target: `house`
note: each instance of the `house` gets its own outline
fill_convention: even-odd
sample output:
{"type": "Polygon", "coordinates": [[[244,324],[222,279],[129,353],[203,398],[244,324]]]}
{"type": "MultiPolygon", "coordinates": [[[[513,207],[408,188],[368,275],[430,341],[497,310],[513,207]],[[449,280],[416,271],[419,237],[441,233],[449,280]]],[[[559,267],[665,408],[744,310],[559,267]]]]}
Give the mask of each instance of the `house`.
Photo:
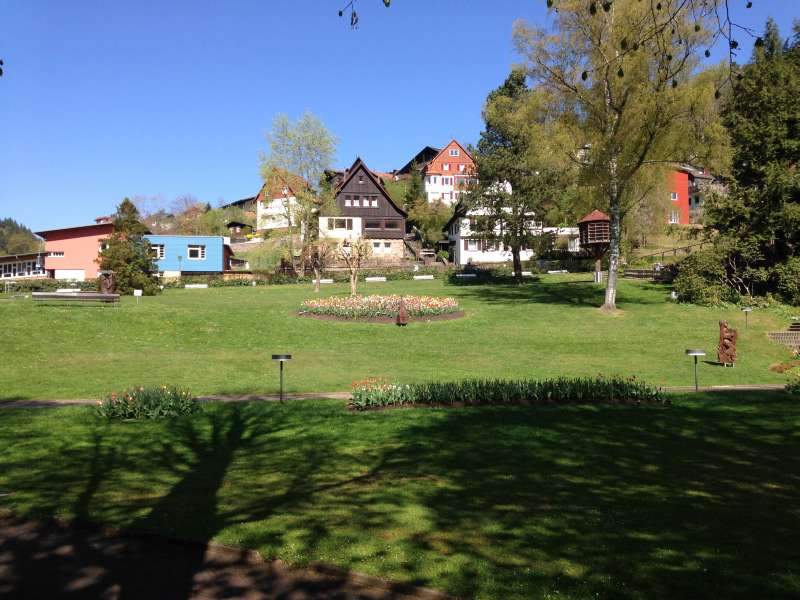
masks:
{"type": "Polygon", "coordinates": [[[689,225],[702,223],[702,210],[706,195],[711,190],[713,185],[718,184],[718,180],[704,169],[694,167],[690,165],[683,164],[668,173],[668,183],[670,190],[670,196],[671,204],[667,218],[668,223],[674,225],[689,225]]]}
{"type": "Polygon", "coordinates": [[[37,278],[43,278],[47,276],[45,268],[45,252],[39,252],[37,253],[30,253],[0,256],[0,278],[11,280],[37,278]]]}
{"type": "MultiPolygon", "coordinates": [[[[513,259],[511,250],[497,240],[487,239],[485,234],[478,233],[476,225],[478,219],[486,212],[479,210],[457,210],[453,216],[443,229],[447,237],[448,250],[454,264],[460,265],[509,262],[513,259]]],[[[558,239],[562,240],[570,252],[576,252],[580,251],[579,232],[577,227],[546,227],[531,214],[530,231],[535,234],[552,234],[558,239]]],[[[532,250],[523,248],[519,254],[522,261],[530,260],[533,256],[532,250]]],[[[501,233],[498,226],[496,236],[501,233]]]]}
{"type": "Polygon", "coordinates": [[[144,236],[150,243],[159,276],[168,277],[177,277],[188,274],[193,275],[216,274],[231,270],[231,260],[233,256],[229,238],[220,236],[184,235],[160,235],[148,234],[144,236]]]}
{"type": "Polygon", "coordinates": [[[436,156],[427,163],[422,171],[424,187],[428,202],[441,200],[448,205],[455,205],[459,198],[459,194],[471,183],[475,181],[477,171],[473,157],[455,140],[451,140],[436,156]]]}
{"type": "Polygon", "coordinates": [[[362,236],[371,240],[373,248],[373,259],[399,259],[405,256],[406,213],[393,202],[381,179],[372,172],[361,159],[357,158],[351,167],[340,174],[333,174],[332,182],[338,214],[332,215],[320,215],[319,227],[321,236],[337,240],[353,239],[362,236]]]}
{"type": "Polygon", "coordinates": [[[67,279],[79,281],[96,278],[99,267],[97,260],[99,254],[105,247],[107,239],[113,231],[113,223],[109,217],[97,218],[95,224],[35,232],[45,240],[45,262],[44,267],[48,277],[58,279],[67,279]]]}
{"type": "Polygon", "coordinates": [[[429,163],[441,152],[441,148],[435,148],[430,146],[426,146],[420,151],[400,169],[393,171],[392,175],[395,180],[400,179],[405,179],[411,176],[412,172],[412,167],[415,167],[421,174],[429,163]]]}

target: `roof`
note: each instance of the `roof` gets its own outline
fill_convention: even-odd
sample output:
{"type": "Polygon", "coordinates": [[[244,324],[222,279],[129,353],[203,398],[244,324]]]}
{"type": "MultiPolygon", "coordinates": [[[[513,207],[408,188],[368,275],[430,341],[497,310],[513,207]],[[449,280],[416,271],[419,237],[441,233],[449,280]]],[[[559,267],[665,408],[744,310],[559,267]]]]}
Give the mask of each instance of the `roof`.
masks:
{"type": "MultiPolygon", "coordinates": [[[[431,159],[428,164],[435,162],[444,152],[454,144],[460,149],[463,154],[467,157],[474,163],[474,159],[468,151],[456,140],[452,139],[447,145],[438,152],[436,156],[431,159]]],[[[437,172],[431,171],[431,173],[439,174],[438,170],[437,172]]],[[[426,166],[425,172],[427,172],[427,164],[426,166]]]]}
{"type": "Polygon", "coordinates": [[[226,227],[231,227],[235,226],[242,227],[251,227],[251,226],[245,223],[240,222],[236,221],[230,221],[225,224],[226,227]]]}
{"type": "Polygon", "coordinates": [[[410,172],[412,164],[416,163],[418,168],[421,169],[425,167],[431,160],[441,153],[441,149],[430,146],[426,146],[402,167],[396,171],[398,174],[402,174],[410,172]],[[426,156],[430,156],[430,158],[425,158],[426,156]]]}
{"type": "Polygon", "coordinates": [[[352,166],[345,172],[344,176],[336,187],[336,193],[337,195],[361,167],[367,175],[382,192],[384,196],[393,208],[405,217],[409,216],[403,209],[395,204],[390,195],[386,189],[382,179],[369,169],[361,158],[358,156],[352,166]]]}
{"type": "Polygon", "coordinates": [[[255,202],[257,196],[254,196],[242,199],[225,204],[221,205],[220,209],[221,208],[235,207],[242,207],[249,203],[255,202]]]}
{"type": "Polygon", "coordinates": [[[89,228],[106,228],[110,226],[113,227],[113,223],[107,222],[101,223],[95,223],[75,226],[58,228],[36,232],[34,233],[38,236],[45,238],[46,234],[64,231],[89,228]]]}
{"type": "Polygon", "coordinates": [[[596,209],[582,218],[579,222],[580,223],[596,221],[610,221],[610,218],[604,213],[596,209]]]}

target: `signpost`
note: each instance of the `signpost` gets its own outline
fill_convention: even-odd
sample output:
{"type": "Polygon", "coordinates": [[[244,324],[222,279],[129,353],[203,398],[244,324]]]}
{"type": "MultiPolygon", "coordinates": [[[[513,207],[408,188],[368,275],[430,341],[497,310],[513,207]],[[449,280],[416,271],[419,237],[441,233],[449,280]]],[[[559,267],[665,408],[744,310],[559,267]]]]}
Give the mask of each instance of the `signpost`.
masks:
{"type": "Polygon", "coordinates": [[[138,306],[139,302],[139,299],[142,295],[142,290],[140,289],[134,289],[133,292],[134,297],[136,297],[136,303],[138,306]]]}
{"type": "Polygon", "coordinates": [[[742,308],[742,312],[744,312],[745,316],[745,323],[746,329],[748,326],[748,315],[753,311],[752,307],[746,307],[742,308]]]}

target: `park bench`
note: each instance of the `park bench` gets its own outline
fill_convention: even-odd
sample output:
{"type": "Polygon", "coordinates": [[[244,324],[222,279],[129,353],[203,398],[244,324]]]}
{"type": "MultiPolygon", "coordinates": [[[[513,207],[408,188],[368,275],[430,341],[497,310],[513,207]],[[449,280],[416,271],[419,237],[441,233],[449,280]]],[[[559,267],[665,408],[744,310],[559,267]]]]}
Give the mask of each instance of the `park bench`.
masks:
{"type": "Polygon", "coordinates": [[[117,303],[121,295],[96,292],[89,292],[71,291],[69,292],[32,292],[32,298],[37,301],[88,301],[106,303],[117,303]]]}

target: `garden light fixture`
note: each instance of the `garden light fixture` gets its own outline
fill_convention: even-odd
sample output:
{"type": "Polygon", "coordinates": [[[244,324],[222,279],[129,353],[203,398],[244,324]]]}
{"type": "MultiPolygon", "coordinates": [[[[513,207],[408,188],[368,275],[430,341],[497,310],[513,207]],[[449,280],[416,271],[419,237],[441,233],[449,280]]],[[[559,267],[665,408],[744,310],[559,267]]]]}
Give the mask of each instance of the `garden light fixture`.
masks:
{"type": "Polygon", "coordinates": [[[700,356],[706,356],[706,352],[701,349],[687,349],[684,353],[688,356],[694,356],[694,366],[695,388],[695,392],[699,391],[698,380],[698,370],[697,372],[698,358],[700,356]]]}
{"type": "Polygon", "coordinates": [[[284,394],[284,363],[287,361],[292,359],[292,354],[272,354],[272,360],[279,362],[280,366],[280,402],[283,402],[284,394]]]}
{"type": "Polygon", "coordinates": [[[748,315],[753,311],[752,307],[744,307],[740,310],[745,314],[745,326],[747,329],[748,325],[748,315]]]}

